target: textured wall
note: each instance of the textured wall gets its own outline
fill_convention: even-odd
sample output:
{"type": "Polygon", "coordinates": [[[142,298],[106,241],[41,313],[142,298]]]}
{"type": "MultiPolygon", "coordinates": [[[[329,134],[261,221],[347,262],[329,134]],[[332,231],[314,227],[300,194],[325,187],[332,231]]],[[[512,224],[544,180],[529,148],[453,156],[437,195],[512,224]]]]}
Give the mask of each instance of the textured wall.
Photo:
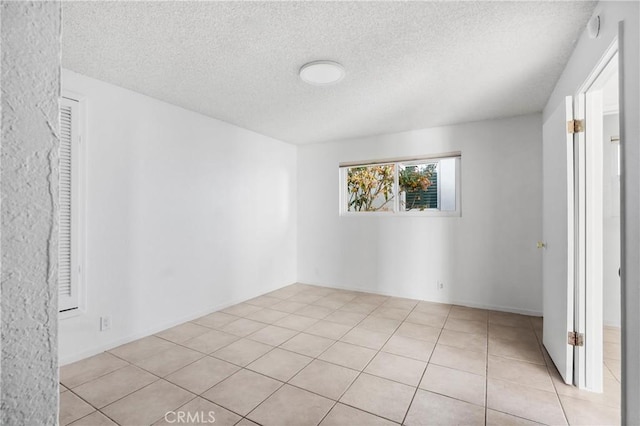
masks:
{"type": "Polygon", "coordinates": [[[1,246],[0,329],[1,333],[0,382],[1,409],[0,424],[7,425],[55,424],[57,420],[58,392],[57,377],[57,309],[56,283],[57,233],[55,223],[57,192],[57,140],[60,52],[60,4],[56,2],[2,2],[1,11],[2,68],[0,84],[2,89],[1,196],[1,246]]]}

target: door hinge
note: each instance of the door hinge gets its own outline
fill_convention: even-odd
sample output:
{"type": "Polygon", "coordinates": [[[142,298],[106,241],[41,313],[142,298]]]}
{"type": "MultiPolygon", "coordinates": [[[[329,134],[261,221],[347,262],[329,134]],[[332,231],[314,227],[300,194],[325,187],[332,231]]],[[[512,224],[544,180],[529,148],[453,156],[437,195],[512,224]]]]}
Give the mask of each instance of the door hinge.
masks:
{"type": "Polygon", "coordinates": [[[579,120],[573,119],[575,120],[571,120],[567,121],[567,131],[569,134],[580,133],[585,131],[585,125],[584,120],[579,120]]]}
{"type": "Polygon", "coordinates": [[[572,346],[584,346],[584,335],[583,333],[573,332],[568,332],[568,344],[572,346]]]}

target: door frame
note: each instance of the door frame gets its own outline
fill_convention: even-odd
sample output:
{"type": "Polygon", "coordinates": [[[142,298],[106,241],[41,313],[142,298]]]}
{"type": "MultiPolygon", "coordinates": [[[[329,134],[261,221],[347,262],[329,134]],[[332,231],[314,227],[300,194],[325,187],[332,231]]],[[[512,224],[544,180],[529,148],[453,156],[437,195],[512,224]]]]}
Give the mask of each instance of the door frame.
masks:
{"type": "Polygon", "coordinates": [[[574,298],[575,304],[574,331],[584,334],[584,346],[574,346],[574,384],[580,388],[595,392],[603,392],[603,264],[604,260],[603,245],[603,154],[602,123],[603,109],[601,97],[595,92],[598,88],[601,78],[612,72],[613,61],[617,61],[618,70],[620,60],[617,37],[612,43],[576,93],[574,107],[574,119],[584,120],[585,132],[574,133],[575,161],[575,289],[574,298]]]}

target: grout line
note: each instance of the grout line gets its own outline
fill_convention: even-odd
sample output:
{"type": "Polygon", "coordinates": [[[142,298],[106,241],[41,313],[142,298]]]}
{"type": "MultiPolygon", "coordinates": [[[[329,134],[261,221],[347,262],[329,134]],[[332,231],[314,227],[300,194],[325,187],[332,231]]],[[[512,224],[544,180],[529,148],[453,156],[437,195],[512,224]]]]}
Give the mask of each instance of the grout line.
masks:
{"type": "MultiPolygon", "coordinates": [[[[248,415],[260,406],[274,394],[284,387],[285,384],[319,396],[333,401],[333,405],[331,407],[323,417],[321,421],[333,410],[338,403],[350,406],[349,404],[341,403],[340,400],[351,388],[353,385],[359,378],[363,374],[371,374],[364,371],[378,355],[382,352],[384,347],[395,334],[402,325],[406,322],[413,324],[415,323],[406,320],[414,311],[417,312],[416,309],[420,302],[418,299],[414,305],[412,309],[406,314],[402,320],[395,320],[400,322],[394,329],[389,336],[372,357],[362,369],[363,370],[358,370],[338,364],[336,364],[330,361],[320,360],[319,356],[321,356],[336,344],[339,342],[365,348],[370,350],[374,350],[368,347],[357,344],[342,341],[341,339],[347,334],[353,330],[357,327],[368,318],[377,318],[385,320],[392,320],[394,319],[379,316],[372,313],[383,307],[386,302],[393,298],[390,296],[379,296],[384,301],[377,303],[368,303],[377,307],[367,313],[357,312],[353,312],[341,309],[348,304],[353,302],[360,297],[369,295],[369,293],[348,291],[336,289],[328,293],[327,293],[310,303],[300,302],[295,303],[304,303],[308,306],[317,306],[322,307],[322,305],[314,305],[313,303],[330,296],[334,292],[354,295],[354,297],[345,302],[338,308],[326,308],[331,310],[332,312],[323,318],[308,317],[316,320],[316,322],[308,327],[302,330],[293,330],[286,327],[283,327],[275,324],[275,322],[269,323],[261,321],[253,320],[264,324],[266,326],[245,336],[239,336],[228,333],[218,328],[196,323],[193,321],[186,321],[185,323],[190,322],[207,328],[211,330],[214,330],[228,334],[230,334],[237,338],[237,339],[216,349],[210,353],[204,353],[193,349],[188,347],[183,344],[174,342],[156,335],[154,336],[170,342],[175,345],[183,347],[193,351],[197,352],[203,356],[194,361],[190,363],[185,365],[178,369],[166,375],[166,377],[202,359],[207,356],[211,357],[215,359],[220,359],[212,355],[216,352],[242,339],[248,339],[254,341],[249,336],[271,325],[293,331],[297,332],[294,335],[282,342],[278,345],[273,347],[267,352],[261,355],[257,358],[245,366],[241,366],[225,360],[220,360],[224,362],[228,362],[233,365],[239,367],[238,370],[229,376],[215,384],[211,387],[197,395],[188,389],[182,387],[139,366],[110,352],[108,353],[116,358],[123,359],[128,365],[132,365],[143,370],[148,372],[158,379],[149,384],[126,395],[118,400],[114,401],[107,405],[108,406],[142,389],[155,383],[159,380],[163,380],[186,391],[195,396],[181,406],[186,404],[198,397],[204,398],[206,400],[211,401],[201,396],[212,388],[223,382],[240,371],[245,370],[273,379],[273,378],[264,374],[251,370],[247,366],[266,355],[274,350],[274,349],[279,348],[295,354],[311,358],[311,360],[291,377],[287,381],[283,382],[278,379],[274,379],[282,384],[268,396],[246,415],[242,415],[226,408],[222,406],[221,407],[241,417],[239,423],[243,419],[252,420],[248,418],[248,415]],[[321,321],[325,321],[330,323],[334,322],[326,320],[327,317],[339,311],[347,313],[360,314],[365,316],[353,326],[345,324],[337,323],[333,324],[344,325],[350,327],[348,330],[336,339],[323,336],[312,335],[315,337],[325,338],[326,339],[333,340],[333,343],[317,355],[313,357],[306,355],[287,350],[286,348],[281,348],[281,346],[302,333],[313,335],[310,333],[306,333],[306,330],[321,321]],[[355,377],[353,381],[347,387],[337,399],[328,398],[315,392],[300,387],[292,384],[289,382],[292,380],[302,371],[310,365],[310,364],[316,360],[319,360],[325,362],[355,371],[358,373],[355,377]]],[[[425,367],[419,380],[410,403],[409,404],[404,416],[403,421],[406,421],[406,418],[417,393],[420,384],[423,379],[429,364],[444,330],[447,321],[450,317],[452,309],[455,305],[449,305],[450,307],[448,311],[437,338],[433,345],[433,349],[428,359],[425,364],[425,367]]],[[[487,417],[487,402],[488,394],[487,390],[488,374],[488,355],[489,357],[488,345],[489,335],[487,331],[487,350],[485,356],[486,367],[485,374],[485,422],[487,417]]],[[[282,298],[277,296],[270,296],[269,293],[256,297],[261,297],[266,295],[280,299],[281,302],[287,300],[292,297],[294,297],[298,294],[303,291],[321,287],[307,285],[300,290],[294,293],[286,298],[282,298]]],[[[304,308],[300,308],[298,311],[294,312],[286,312],[288,314],[286,316],[276,320],[276,322],[293,315],[302,315],[296,313],[304,308]]],[[[372,376],[379,377],[383,379],[402,384],[406,386],[412,386],[385,377],[381,377],[371,373],[372,376]]],[[[250,315],[264,309],[271,309],[270,307],[266,306],[253,305],[249,303],[249,305],[262,308],[247,315],[250,315]]],[[[250,319],[245,316],[244,317],[240,317],[234,314],[228,314],[239,318],[250,319]]],[[[387,418],[381,416],[374,413],[370,413],[370,414],[380,418],[387,418]]],[[[369,413],[367,411],[357,407],[352,407],[358,410],[369,413]]],[[[433,328],[435,328],[429,325],[421,324],[414,324],[419,326],[427,326],[433,328]]],[[[115,370],[105,374],[109,374],[127,366],[124,366],[115,370]]],[[[101,411],[101,410],[94,407],[98,411],[109,418],[106,414],[101,411]]],[[[87,383],[105,375],[102,375],[86,382],[87,383]]],[[[442,395],[450,398],[458,400],[457,398],[453,398],[447,395],[442,395]]],[[[220,327],[223,327],[232,322],[230,321],[220,327]]],[[[211,400],[212,404],[213,403],[220,406],[220,405],[211,400]]],[[[487,327],[489,324],[489,317],[487,320],[487,327]]],[[[536,338],[539,342],[539,339],[536,332],[536,338]]],[[[405,357],[409,359],[413,359],[415,358],[409,357],[405,357]]],[[[376,332],[376,330],[372,330],[366,329],[367,330],[376,332]]],[[[404,355],[395,355],[398,356],[404,357],[404,355]]],[[[79,397],[74,391],[73,394],[79,397]]],[[[424,341],[421,339],[412,339],[417,340],[424,341]]],[[[426,361],[418,360],[417,361],[425,362],[426,361]]],[[[68,388],[70,392],[73,389],[68,388]]],[[[192,338],[196,338],[199,336],[195,336],[192,338]]],[[[272,346],[270,343],[266,345],[272,346]]],[[[164,352],[163,350],[157,354],[164,352]]],[[[341,302],[345,299],[340,299],[341,302]]],[[[246,303],[245,301],[240,303],[246,303]]],[[[277,311],[279,312],[283,312],[285,311],[277,311]]],[[[460,347],[455,349],[461,349],[460,347]]],[[[547,373],[548,371],[548,365],[547,367],[547,373]]],[[[399,309],[404,309],[402,308],[396,308],[399,309]]],[[[158,355],[155,354],[151,356],[158,355]]],[[[89,405],[93,407],[90,403],[89,405]]],[[[377,331],[379,333],[381,331],[377,331]]],[[[261,343],[265,342],[258,342],[261,343]]],[[[557,396],[557,389],[556,394],[557,396]]]]}
{"type": "MultiPolygon", "coordinates": [[[[441,328],[428,360],[426,364],[422,374],[409,404],[406,410],[401,423],[404,424],[410,411],[416,396],[420,387],[419,387],[423,380],[427,369],[431,361],[432,356],[436,349],[438,342],[451,313],[452,306],[450,304],[450,307],[441,328]]],[[[415,306],[414,308],[411,312],[415,311],[415,306]]]]}

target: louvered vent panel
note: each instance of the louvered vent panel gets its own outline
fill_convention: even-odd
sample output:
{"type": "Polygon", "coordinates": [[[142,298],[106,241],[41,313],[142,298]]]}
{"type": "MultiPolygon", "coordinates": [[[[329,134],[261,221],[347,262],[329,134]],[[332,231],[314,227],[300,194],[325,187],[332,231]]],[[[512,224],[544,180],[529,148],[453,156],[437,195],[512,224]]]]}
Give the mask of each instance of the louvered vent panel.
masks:
{"type": "Polygon", "coordinates": [[[61,105],[60,128],[60,157],[59,180],[59,295],[68,297],[72,295],[72,273],[71,269],[72,261],[72,178],[72,131],[72,107],[63,104],[61,105]]]}

